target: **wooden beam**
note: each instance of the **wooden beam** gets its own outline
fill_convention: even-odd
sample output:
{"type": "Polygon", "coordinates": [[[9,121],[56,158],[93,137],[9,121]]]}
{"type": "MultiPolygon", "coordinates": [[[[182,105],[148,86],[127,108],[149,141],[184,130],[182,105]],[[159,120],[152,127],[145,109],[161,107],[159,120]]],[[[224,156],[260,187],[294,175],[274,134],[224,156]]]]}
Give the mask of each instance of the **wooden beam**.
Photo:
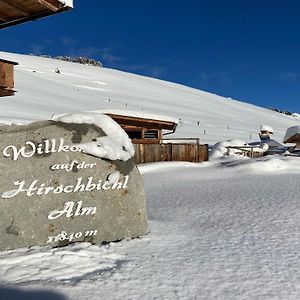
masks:
{"type": "Polygon", "coordinates": [[[2,13],[0,13],[0,20],[6,22],[10,20],[10,18],[6,15],[2,13]]]}
{"type": "Polygon", "coordinates": [[[159,129],[174,130],[176,127],[176,123],[167,121],[157,120],[147,119],[138,117],[134,117],[119,115],[117,115],[109,113],[104,113],[109,116],[119,124],[122,126],[130,126],[141,127],[149,129],[159,129]]]}
{"type": "Polygon", "coordinates": [[[23,16],[27,16],[28,18],[29,14],[29,13],[23,9],[9,2],[7,1],[9,0],[0,0],[0,2],[4,4],[6,6],[18,13],[22,15],[23,16]]]}
{"type": "MultiPolygon", "coordinates": [[[[50,1],[42,0],[36,0],[36,2],[43,6],[44,7],[45,7],[55,12],[55,11],[59,10],[59,6],[53,5],[55,4],[50,3],[50,1]]],[[[51,2],[53,2],[52,0],[51,2]]]]}
{"type": "Polygon", "coordinates": [[[14,90],[8,90],[1,87],[0,88],[0,97],[12,96],[16,93],[15,92],[14,90]]]}

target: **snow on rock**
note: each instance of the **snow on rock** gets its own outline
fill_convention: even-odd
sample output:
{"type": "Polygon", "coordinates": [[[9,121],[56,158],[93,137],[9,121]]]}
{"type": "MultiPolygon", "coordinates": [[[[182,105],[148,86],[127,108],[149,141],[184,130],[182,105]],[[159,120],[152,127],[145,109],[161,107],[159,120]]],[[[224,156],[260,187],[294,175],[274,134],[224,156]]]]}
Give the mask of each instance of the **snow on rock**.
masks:
{"type": "Polygon", "coordinates": [[[97,113],[78,113],[74,114],[68,114],[53,120],[66,123],[89,124],[94,125],[102,129],[107,136],[100,137],[94,142],[79,145],[83,153],[89,154],[100,158],[104,158],[112,160],[121,160],[126,161],[134,156],[134,147],[131,141],[125,131],[114,121],[109,117],[105,115],[97,113]]]}
{"type": "Polygon", "coordinates": [[[296,118],[300,119],[300,114],[298,113],[293,113],[292,116],[296,118]]]}
{"type": "Polygon", "coordinates": [[[300,126],[294,126],[289,128],[288,128],[284,138],[284,142],[285,142],[295,135],[298,134],[300,134],[300,126]]]}

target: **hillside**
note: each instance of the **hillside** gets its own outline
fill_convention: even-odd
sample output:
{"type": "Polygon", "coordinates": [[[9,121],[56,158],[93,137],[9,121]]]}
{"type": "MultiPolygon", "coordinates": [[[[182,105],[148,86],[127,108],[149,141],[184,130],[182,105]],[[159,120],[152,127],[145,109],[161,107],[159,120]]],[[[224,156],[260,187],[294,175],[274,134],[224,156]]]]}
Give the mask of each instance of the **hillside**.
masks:
{"type": "Polygon", "coordinates": [[[294,125],[300,125],[300,119],[292,116],[287,116],[262,108],[177,84],[105,68],[91,67],[53,59],[0,52],[1,58],[19,62],[15,69],[15,77],[17,94],[13,97],[2,98],[0,102],[0,123],[23,122],[45,119],[50,119],[53,114],[106,109],[127,110],[166,115],[181,120],[181,124],[177,130],[175,137],[200,137],[202,143],[211,143],[232,138],[237,138],[248,141],[250,137],[257,139],[257,133],[261,124],[267,124],[273,127],[275,133],[274,137],[281,142],[287,128],[294,125]],[[60,74],[54,72],[58,67],[60,74]]]}

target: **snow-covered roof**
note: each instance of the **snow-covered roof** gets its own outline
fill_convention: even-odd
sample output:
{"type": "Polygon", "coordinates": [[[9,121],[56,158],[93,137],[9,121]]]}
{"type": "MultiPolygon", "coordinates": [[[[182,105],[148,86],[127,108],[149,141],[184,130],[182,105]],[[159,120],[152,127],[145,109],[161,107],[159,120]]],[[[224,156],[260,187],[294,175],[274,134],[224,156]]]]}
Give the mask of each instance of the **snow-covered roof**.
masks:
{"type": "MultiPolygon", "coordinates": [[[[88,113],[97,113],[111,115],[123,116],[136,118],[140,118],[150,120],[167,122],[171,122],[176,124],[180,121],[178,119],[168,116],[156,114],[147,113],[138,111],[121,110],[113,109],[104,109],[102,110],[98,110],[88,111],[88,113]]],[[[66,114],[56,114],[52,116],[53,121],[54,120],[66,114]]]]}
{"type": "Polygon", "coordinates": [[[272,134],[274,133],[273,128],[271,126],[267,125],[261,125],[260,130],[261,131],[266,131],[272,134]]]}
{"type": "Polygon", "coordinates": [[[111,109],[108,109],[104,110],[100,110],[94,111],[104,114],[108,114],[124,116],[131,117],[147,119],[152,120],[156,120],[168,122],[172,122],[177,124],[179,122],[178,118],[174,118],[169,116],[157,114],[148,113],[137,111],[119,110],[111,109]]]}
{"type": "Polygon", "coordinates": [[[288,128],[284,138],[284,143],[293,143],[297,141],[300,141],[300,126],[295,126],[288,128]]]}

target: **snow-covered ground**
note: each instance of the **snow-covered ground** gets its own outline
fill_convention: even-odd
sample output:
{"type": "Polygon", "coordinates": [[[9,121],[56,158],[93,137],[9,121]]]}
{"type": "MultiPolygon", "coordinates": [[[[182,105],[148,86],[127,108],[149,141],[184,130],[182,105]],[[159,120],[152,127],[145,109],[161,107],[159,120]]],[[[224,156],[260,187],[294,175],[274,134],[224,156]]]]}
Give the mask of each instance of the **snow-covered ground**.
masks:
{"type": "MultiPolygon", "coordinates": [[[[300,158],[272,156],[258,159],[224,158],[201,164],[183,163],[158,163],[139,166],[145,181],[149,222],[151,233],[139,239],[104,245],[77,244],[64,248],[51,249],[46,247],[37,247],[0,252],[0,299],[42,299],[46,300],[81,299],[189,299],[260,300],[273,299],[300,300],[300,204],[299,200],[300,158]]],[[[175,84],[112,70],[85,66],[48,59],[0,53],[0,57],[20,62],[16,69],[16,82],[17,96],[0,100],[0,122],[22,122],[51,118],[52,114],[109,109],[127,109],[156,114],[164,114],[182,120],[182,126],[178,129],[177,136],[200,136],[203,142],[213,143],[231,138],[247,140],[252,132],[254,138],[262,123],[272,126],[276,136],[281,142],[288,127],[300,124],[300,118],[286,116],[278,113],[175,84]],[[53,72],[59,67],[61,74],[53,72]]]]}
{"type": "Polygon", "coordinates": [[[41,299],[39,295],[43,293],[43,299],[215,299],[237,300],[244,299],[300,299],[300,204],[299,200],[300,160],[296,158],[272,158],[255,160],[246,159],[230,161],[224,160],[212,163],[197,164],[183,163],[160,163],[139,166],[145,180],[151,233],[140,239],[105,245],[100,247],[87,244],[79,244],[66,248],[53,249],[36,247],[29,250],[25,249],[0,253],[0,299],[41,299]]]}

